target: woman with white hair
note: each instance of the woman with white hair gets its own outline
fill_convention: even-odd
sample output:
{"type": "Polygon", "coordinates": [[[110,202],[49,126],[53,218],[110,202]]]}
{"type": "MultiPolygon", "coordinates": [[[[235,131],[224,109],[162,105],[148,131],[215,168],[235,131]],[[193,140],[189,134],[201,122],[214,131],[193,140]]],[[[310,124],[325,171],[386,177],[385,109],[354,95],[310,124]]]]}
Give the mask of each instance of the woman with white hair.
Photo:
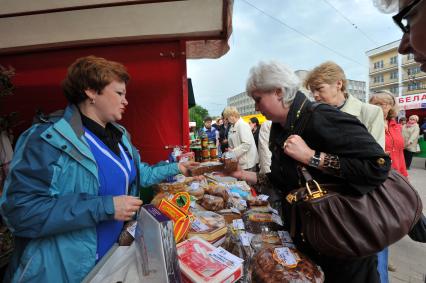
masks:
{"type": "MultiPolygon", "coordinates": [[[[320,183],[344,184],[350,194],[365,194],[373,190],[386,179],[390,166],[390,160],[381,147],[368,132],[359,120],[353,116],[342,112],[334,107],[324,104],[315,105],[302,93],[298,91],[299,81],[294,72],[284,65],[277,62],[265,63],[261,62],[251,69],[246,87],[248,95],[254,99],[256,109],[272,122],[270,138],[270,147],[272,154],[270,173],[266,174],[245,171],[240,169],[232,173],[233,176],[254,184],[271,182],[281,195],[285,196],[295,189],[300,188],[300,183],[305,181],[300,177],[297,167],[302,163],[309,171],[313,178],[320,183]],[[295,131],[304,128],[300,131],[295,131]]],[[[294,241],[300,251],[307,255],[322,267],[327,282],[379,282],[379,276],[377,270],[377,256],[373,255],[353,260],[336,258],[317,253],[314,248],[302,235],[300,229],[300,215],[293,211],[290,204],[283,201],[284,221],[287,231],[293,226],[296,230],[294,241]]]]}
{"type": "Polygon", "coordinates": [[[417,115],[411,115],[408,120],[408,122],[404,125],[402,129],[402,133],[404,140],[404,156],[407,170],[409,170],[411,165],[413,156],[417,151],[418,140],[420,133],[420,128],[418,124],[419,118],[417,115]]]}

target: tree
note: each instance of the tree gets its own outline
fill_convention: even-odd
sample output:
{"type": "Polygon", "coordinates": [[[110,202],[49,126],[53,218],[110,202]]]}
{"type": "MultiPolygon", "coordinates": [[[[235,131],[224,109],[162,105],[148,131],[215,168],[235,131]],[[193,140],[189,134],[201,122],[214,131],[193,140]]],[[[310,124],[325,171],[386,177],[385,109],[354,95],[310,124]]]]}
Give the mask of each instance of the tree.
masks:
{"type": "Polygon", "coordinates": [[[189,117],[190,121],[195,121],[196,123],[196,128],[199,129],[203,127],[204,118],[208,116],[209,116],[208,110],[204,109],[202,106],[196,105],[189,109],[189,117]]]}

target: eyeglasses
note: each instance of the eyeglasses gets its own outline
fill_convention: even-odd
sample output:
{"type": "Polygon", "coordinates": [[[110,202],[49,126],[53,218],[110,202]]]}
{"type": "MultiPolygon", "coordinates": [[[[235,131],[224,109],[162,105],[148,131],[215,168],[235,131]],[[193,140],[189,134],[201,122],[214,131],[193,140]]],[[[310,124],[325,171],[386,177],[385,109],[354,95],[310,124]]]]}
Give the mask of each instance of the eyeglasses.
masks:
{"type": "Polygon", "coordinates": [[[410,27],[409,23],[407,19],[408,14],[423,0],[414,0],[408,5],[402,9],[399,13],[392,17],[396,25],[401,29],[403,33],[407,33],[410,31],[410,27]]]}

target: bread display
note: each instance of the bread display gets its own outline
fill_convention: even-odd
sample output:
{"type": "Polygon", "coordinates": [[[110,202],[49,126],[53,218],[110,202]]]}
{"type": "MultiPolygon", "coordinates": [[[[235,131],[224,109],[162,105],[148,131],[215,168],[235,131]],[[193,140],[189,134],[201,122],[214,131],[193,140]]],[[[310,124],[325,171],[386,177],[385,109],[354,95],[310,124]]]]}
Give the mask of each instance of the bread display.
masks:
{"type": "Polygon", "coordinates": [[[214,183],[209,183],[209,184],[205,189],[205,193],[209,194],[210,195],[221,197],[226,203],[227,199],[228,201],[229,195],[227,191],[227,188],[214,183]]]}
{"type": "Polygon", "coordinates": [[[276,247],[264,247],[253,257],[251,269],[253,282],[264,283],[287,282],[313,282],[317,283],[324,282],[324,275],[320,267],[318,266],[305,256],[294,249],[282,248],[287,250],[296,264],[295,265],[287,265],[281,261],[277,254],[276,247]]]}
{"type": "Polygon", "coordinates": [[[278,231],[280,227],[273,220],[273,215],[270,213],[264,213],[253,210],[248,210],[250,211],[245,212],[243,216],[243,220],[247,231],[251,233],[258,234],[259,234],[266,229],[266,230],[271,231],[278,231]]]}
{"type": "Polygon", "coordinates": [[[216,211],[223,209],[225,207],[225,203],[223,199],[223,198],[215,196],[209,195],[210,194],[205,194],[202,199],[200,204],[207,210],[216,211]]]}

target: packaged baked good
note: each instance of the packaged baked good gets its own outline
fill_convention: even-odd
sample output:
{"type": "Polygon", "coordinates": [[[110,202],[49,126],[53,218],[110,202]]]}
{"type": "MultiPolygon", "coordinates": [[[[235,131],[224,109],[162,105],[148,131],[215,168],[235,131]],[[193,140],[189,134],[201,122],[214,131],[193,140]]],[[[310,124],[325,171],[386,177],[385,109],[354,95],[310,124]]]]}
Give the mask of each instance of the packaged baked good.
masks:
{"type": "Polygon", "coordinates": [[[121,232],[119,236],[119,238],[118,242],[120,246],[130,246],[134,240],[134,235],[137,223],[136,224],[136,220],[132,220],[125,223],[121,232]]]}
{"type": "Polygon", "coordinates": [[[257,198],[251,198],[247,200],[247,202],[250,207],[259,206],[268,206],[269,204],[270,203],[266,200],[261,199],[257,198]]]}
{"type": "Polygon", "coordinates": [[[231,198],[230,196],[227,203],[227,207],[233,209],[242,213],[247,209],[247,201],[239,197],[236,197],[231,194],[231,198]]]}
{"type": "Polygon", "coordinates": [[[205,162],[198,164],[200,165],[196,167],[191,169],[189,173],[193,176],[203,175],[201,174],[213,172],[223,171],[224,168],[224,164],[220,162],[216,161],[208,161],[210,162],[205,162]]]}
{"type": "Polygon", "coordinates": [[[268,227],[262,227],[262,230],[260,234],[255,234],[251,240],[250,244],[253,251],[257,252],[261,249],[267,247],[274,247],[282,245],[282,241],[278,233],[274,231],[270,231],[268,227]]]}
{"type": "Polygon", "coordinates": [[[226,172],[232,172],[237,170],[238,168],[238,160],[234,152],[230,151],[224,153],[222,158],[224,166],[224,169],[222,169],[226,172]]]}
{"type": "Polygon", "coordinates": [[[278,231],[281,226],[277,222],[278,215],[275,215],[271,213],[267,213],[259,212],[255,210],[249,210],[243,214],[243,220],[247,231],[252,233],[257,234],[261,233],[266,228],[270,231],[278,231]]]}
{"type": "Polygon", "coordinates": [[[195,211],[193,214],[194,217],[191,224],[190,230],[187,235],[187,238],[191,238],[197,236],[212,243],[215,242],[226,234],[227,229],[224,217],[221,215],[212,211],[195,211]]]}
{"type": "Polygon", "coordinates": [[[175,182],[173,183],[160,183],[157,185],[156,185],[154,189],[158,192],[162,192],[173,193],[179,192],[186,191],[187,187],[185,183],[183,182],[175,182]]]}
{"type": "Polygon", "coordinates": [[[188,183],[187,191],[190,195],[197,199],[197,200],[202,198],[205,192],[205,190],[203,184],[197,181],[194,181],[189,184],[188,183]]]}
{"type": "Polygon", "coordinates": [[[222,197],[225,202],[228,200],[229,196],[227,189],[227,188],[216,183],[210,182],[206,188],[205,189],[205,193],[208,193],[206,194],[222,197]]]}
{"type": "Polygon", "coordinates": [[[162,199],[172,200],[170,199],[172,199],[174,195],[172,193],[166,192],[158,192],[151,201],[151,205],[152,204],[157,207],[159,206],[162,199]]]}
{"type": "Polygon", "coordinates": [[[296,250],[286,247],[265,247],[255,254],[252,260],[251,269],[250,267],[253,282],[264,283],[287,282],[313,282],[317,283],[324,282],[324,275],[321,268],[314,263],[307,257],[296,250]]]}
{"type": "Polygon", "coordinates": [[[238,210],[234,209],[223,209],[216,212],[218,213],[224,217],[226,223],[229,224],[233,222],[233,220],[237,219],[241,219],[242,215],[241,214],[238,210]]]}
{"type": "Polygon", "coordinates": [[[200,238],[196,237],[187,240],[177,245],[177,248],[179,263],[182,273],[182,282],[195,282],[212,283],[225,282],[232,283],[239,280],[243,273],[243,260],[231,254],[222,248],[216,248],[211,244],[200,238]]]}
{"type": "Polygon", "coordinates": [[[208,194],[204,194],[200,204],[205,208],[208,210],[215,211],[223,209],[225,205],[223,198],[215,196],[210,195],[208,194]]]}

